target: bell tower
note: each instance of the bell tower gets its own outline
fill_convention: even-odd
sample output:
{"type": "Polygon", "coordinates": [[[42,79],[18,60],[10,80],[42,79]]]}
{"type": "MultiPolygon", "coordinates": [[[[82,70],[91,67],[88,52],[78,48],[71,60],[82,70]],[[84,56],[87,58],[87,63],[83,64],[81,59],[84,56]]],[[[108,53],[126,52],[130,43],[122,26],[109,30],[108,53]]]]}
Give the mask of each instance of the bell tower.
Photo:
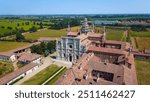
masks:
{"type": "Polygon", "coordinates": [[[70,32],[71,32],[71,28],[69,24],[68,23],[68,27],[67,31],[70,32]]]}
{"type": "Polygon", "coordinates": [[[80,30],[81,34],[88,34],[86,33],[91,32],[90,26],[89,26],[87,18],[85,18],[82,24],[81,31],[80,30]]]}

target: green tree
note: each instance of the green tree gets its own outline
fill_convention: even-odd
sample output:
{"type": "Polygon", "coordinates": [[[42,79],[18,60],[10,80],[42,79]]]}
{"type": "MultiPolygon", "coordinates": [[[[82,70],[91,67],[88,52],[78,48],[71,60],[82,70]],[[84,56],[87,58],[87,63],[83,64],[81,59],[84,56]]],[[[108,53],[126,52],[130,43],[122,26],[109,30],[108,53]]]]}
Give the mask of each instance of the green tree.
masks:
{"type": "Polygon", "coordinates": [[[38,29],[34,26],[28,30],[31,32],[36,32],[37,30],[38,29]]]}
{"type": "Polygon", "coordinates": [[[25,41],[25,37],[21,34],[22,33],[18,31],[16,34],[16,41],[20,42],[25,41]]]}
{"type": "Polygon", "coordinates": [[[51,42],[47,43],[47,48],[49,52],[49,53],[53,53],[55,50],[56,46],[56,42],[52,41],[54,42],[51,42]]]}

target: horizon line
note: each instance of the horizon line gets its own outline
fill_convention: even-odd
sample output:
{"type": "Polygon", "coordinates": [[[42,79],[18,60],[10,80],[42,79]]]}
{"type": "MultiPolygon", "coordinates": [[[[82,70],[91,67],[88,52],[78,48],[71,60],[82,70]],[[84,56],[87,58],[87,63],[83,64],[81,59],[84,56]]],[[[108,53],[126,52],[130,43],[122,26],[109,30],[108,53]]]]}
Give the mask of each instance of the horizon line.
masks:
{"type": "Polygon", "coordinates": [[[83,14],[85,13],[81,14],[83,13],[79,14],[81,13],[77,14],[70,14],[69,13],[67,14],[68,13],[64,14],[59,13],[61,14],[0,14],[0,16],[23,16],[36,15],[150,15],[150,13],[108,13],[104,14],[106,13],[102,13],[88,14],[83,14]]]}

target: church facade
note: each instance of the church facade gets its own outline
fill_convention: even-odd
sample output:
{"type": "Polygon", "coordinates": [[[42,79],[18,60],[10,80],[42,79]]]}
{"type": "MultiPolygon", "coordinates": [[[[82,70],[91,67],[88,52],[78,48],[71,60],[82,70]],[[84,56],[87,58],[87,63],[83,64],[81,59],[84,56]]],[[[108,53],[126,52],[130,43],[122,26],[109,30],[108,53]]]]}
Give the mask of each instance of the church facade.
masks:
{"type": "MultiPolygon", "coordinates": [[[[88,21],[86,17],[85,19],[82,23],[82,26],[79,32],[71,32],[70,26],[69,28],[68,26],[68,31],[66,36],[58,40],[57,39],[56,47],[57,55],[57,59],[60,60],[71,62],[76,62],[80,57],[81,56],[85,53],[87,52],[87,47],[92,44],[90,40],[91,39],[94,39],[94,37],[92,38],[91,34],[92,35],[95,34],[94,31],[94,25],[89,25],[89,23],[92,23],[88,21]]],[[[99,34],[97,35],[101,37],[101,35],[99,34]]],[[[100,40],[99,38],[98,40],[100,40]]]]}

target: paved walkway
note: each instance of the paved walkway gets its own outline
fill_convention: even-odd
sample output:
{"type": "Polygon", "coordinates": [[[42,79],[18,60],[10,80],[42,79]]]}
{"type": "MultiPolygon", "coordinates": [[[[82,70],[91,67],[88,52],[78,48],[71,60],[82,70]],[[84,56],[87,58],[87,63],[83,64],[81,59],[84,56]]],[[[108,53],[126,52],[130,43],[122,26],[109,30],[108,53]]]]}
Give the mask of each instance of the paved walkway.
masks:
{"type": "Polygon", "coordinates": [[[70,65],[69,65],[66,63],[61,62],[57,60],[52,59],[49,55],[48,57],[44,58],[43,57],[43,61],[42,59],[43,63],[38,69],[27,75],[22,79],[15,83],[14,85],[19,85],[26,81],[38,73],[52,64],[54,64],[60,67],[62,66],[65,67],[69,68],[72,66],[70,65]]]}
{"type": "Polygon", "coordinates": [[[22,79],[13,85],[19,85],[23,83],[25,81],[32,77],[38,73],[52,64],[52,61],[50,57],[49,56],[45,58],[43,58],[42,62],[43,60],[43,63],[38,69],[27,75],[22,79]]]}

